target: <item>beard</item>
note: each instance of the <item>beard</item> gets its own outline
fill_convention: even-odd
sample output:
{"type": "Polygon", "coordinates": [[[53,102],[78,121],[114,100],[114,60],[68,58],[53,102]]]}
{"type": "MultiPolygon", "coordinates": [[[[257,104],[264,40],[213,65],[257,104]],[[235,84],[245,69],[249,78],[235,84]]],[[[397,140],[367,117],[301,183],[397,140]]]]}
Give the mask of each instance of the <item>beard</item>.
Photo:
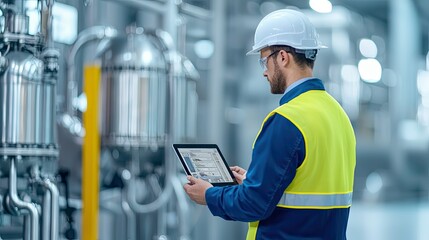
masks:
{"type": "Polygon", "coordinates": [[[274,94],[282,94],[285,92],[286,84],[286,80],[284,76],[280,71],[278,63],[275,60],[274,65],[274,74],[271,80],[272,81],[269,81],[271,88],[271,93],[274,94]]]}

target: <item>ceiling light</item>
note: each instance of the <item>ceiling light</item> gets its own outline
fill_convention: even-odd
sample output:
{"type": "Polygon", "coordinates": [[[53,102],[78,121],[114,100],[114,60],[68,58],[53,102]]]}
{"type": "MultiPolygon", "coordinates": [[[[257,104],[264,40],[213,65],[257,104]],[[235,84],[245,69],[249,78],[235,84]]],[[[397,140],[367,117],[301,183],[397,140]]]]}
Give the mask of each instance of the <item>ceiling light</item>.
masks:
{"type": "Polygon", "coordinates": [[[375,58],[377,55],[378,50],[376,45],[375,42],[369,39],[361,39],[359,43],[359,49],[362,55],[368,58],[375,58]]]}
{"type": "Polygon", "coordinates": [[[382,73],[382,69],[381,65],[378,60],[374,59],[363,59],[359,61],[358,68],[361,79],[367,82],[371,83],[375,83],[379,81],[380,81],[382,73]]]}
{"type": "Polygon", "coordinates": [[[201,41],[197,41],[194,46],[194,50],[197,56],[200,58],[206,59],[211,57],[213,55],[214,51],[214,45],[212,41],[208,40],[199,40],[201,41]]]}
{"type": "Polygon", "coordinates": [[[332,10],[332,3],[328,0],[310,0],[309,3],[310,7],[315,11],[321,13],[330,13],[332,10]]]}

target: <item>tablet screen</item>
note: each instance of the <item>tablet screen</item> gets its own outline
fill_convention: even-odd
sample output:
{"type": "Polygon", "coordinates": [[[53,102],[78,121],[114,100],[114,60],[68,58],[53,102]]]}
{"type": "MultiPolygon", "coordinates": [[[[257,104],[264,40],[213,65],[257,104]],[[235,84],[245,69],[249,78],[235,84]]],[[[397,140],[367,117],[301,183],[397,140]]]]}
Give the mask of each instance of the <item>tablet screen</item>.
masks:
{"type": "Polygon", "coordinates": [[[211,183],[214,185],[231,184],[237,184],[231,172],[222,155],[216,145],[206,144],[199,145],[193,144],[192,145],[174,144],[173,146],[180,159],[185,170],[187,174],[202,179],[211,183]]]}

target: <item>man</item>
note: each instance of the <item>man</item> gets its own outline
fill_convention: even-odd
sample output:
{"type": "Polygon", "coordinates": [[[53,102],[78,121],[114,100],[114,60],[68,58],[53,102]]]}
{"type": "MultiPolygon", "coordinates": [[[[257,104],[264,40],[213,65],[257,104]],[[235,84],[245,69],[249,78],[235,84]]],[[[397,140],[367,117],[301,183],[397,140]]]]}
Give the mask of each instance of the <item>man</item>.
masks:
{"type": "Polygon", "coordinates": [[[322,47],[314,27],[305,15],[295,10],[283,9],[274,12],[263,18],[256,29],[253,48],[248,54],[260,53],[260,62],[273,94],[284,94],[280,101],[280,106],[267,115],[262,124],[253,146],[252,160],[247,173],[244,169],[237,167],[230,168],[241,184],[228,187],[214,187],[208,182],[188,176],[189,183],[183,187],[190,198],[199,204],[207,204],[212,214],[230,220],[250,222],[247,239],[324,239],[329,240],[346,239],[346,230],[352,198],[355,162],[355,136],[349,119],[339,104],[325,91],[322,81],[312,76],[312,71],[317,52],[322,47]]]}

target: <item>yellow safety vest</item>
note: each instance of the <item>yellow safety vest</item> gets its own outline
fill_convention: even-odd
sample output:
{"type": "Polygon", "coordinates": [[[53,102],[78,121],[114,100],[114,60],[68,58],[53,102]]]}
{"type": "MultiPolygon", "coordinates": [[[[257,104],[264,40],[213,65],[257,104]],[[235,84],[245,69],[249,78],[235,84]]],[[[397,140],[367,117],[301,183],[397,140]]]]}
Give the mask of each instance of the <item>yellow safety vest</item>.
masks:
{"type": "MultiPolygon", "coordinates": [[[[257,136],[255,142],[265,123],[271,116],[277,113],[288,119],[299,129],[303,136],[306,150],[305,159],[296,171],[296,175],[285,191],[277,207],[300,209],[323,209],[346,208],[351,207],[356,156],[356,142],[354,132],[348,117],[337,101],[324,90],[310,90],[300,95],[272,111],[265,119],[257,136]]],[[[255,239],[259,221],[249,224],[247,239],[255,239]]]]}

